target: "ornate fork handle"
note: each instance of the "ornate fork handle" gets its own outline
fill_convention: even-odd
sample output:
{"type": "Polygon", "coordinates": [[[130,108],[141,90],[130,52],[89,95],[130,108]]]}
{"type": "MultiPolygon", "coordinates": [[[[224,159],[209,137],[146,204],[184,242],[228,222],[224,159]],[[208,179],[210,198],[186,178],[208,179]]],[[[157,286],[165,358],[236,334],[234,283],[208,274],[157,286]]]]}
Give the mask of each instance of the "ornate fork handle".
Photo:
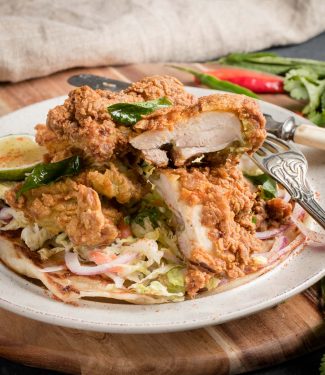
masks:
{"type": "Polygon", "coordinates": [[[263,163],[265,168],[271,176],[285,187],[288,191],[292,198],[300,204],[325,230],[325,212],[315,199],[314,194],[306,179],[307,167],[307,161],[303,155],[294,151],[288,151],[280,154],[275,154],[264,159],[263,163]]]}

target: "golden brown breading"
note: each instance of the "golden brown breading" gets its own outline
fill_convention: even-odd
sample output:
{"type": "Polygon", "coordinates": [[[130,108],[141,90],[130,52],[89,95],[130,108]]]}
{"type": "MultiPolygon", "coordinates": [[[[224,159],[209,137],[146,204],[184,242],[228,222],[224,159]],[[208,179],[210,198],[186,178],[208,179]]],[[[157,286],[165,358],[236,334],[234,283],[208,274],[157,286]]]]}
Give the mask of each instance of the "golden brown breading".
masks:
{"type": "Polygon", "coordinates": [[[67,141],[60,138],[50,129],[45,125],[39,124],[35,126],[36,134],[35,140],[38,144],[47,148],[48,154],[45,155],[45,162],[53,161],[57,161],[62,160],[69,157],[73,155],[73,150],[67,141]]]}
{"type": "MultiPolygon", "coordinates": [[[[72,148],[87,159],[92,163],[102,163],[111,158],[115,150],[116,145],[120,143],[125,144],[123,134],[117,130],[115,125],[107,111],[107,107],[110,101],[103,94],[106,92],[95,91],[85,85],[70,92],[69,97],[64,104],[49,111],[47,119],[47,126],[56,136],[60,140],[68,145],[68,148],[72,148]]],[[[37,140],[51,152],[51,142],[48,142],[39,136],[39,129],[37,129],[37,140]]],[[[54,156],[53,160],[59,159],[54,156]]]]}
{"type": "Polygon", "coordinates": [[[141,185],[139,180],[133,171],[127,171],[122,172],[114,163],[110,163],[108,169],[103,173],[96,171],[92,171],[88,172],[87,177],[88,183],[99,193],[110,199],[115,198],[119,203],[123,204],[128,202],[131,200],[135,201],[140,199],[144,195],[145,189],[145,184],[143,181],[141,185]]]}
{"type": "Polygon", "coordinates": [[[146,77],[139,81],[132,84],[128,89],[124,90],[124,94],[134,95],[140,97],[145,101],[161,98],[159,97],[168,97],[172,101],[174,105],[187,106],[197,103],[197,99],[192,95],[184,90],[183,84],[177,79],[173,77],[166,75],[162,76],[156,75],[154,76],[146,77]]]}
{"type": "Polygon", "coordinates": [[[89,87],[85,86],[72,90],[64,104],[56,107],[48,112],[47,125],[36,127],[37,134],[36,139],[38,143],[46,147],[52,160],[59,160],[72,153],[82,155],[89,163],[97,165],[103,165],[111,159],[127,151],[129,147],[128,138],[132,130],[128,127],[118,125],[113,122],[107,110],[108,105],[120,102],[135,102],[151,100],[166,96],[176,104],[189,105],[195,102],[194,97],[185,91],[182,84],[174,78],[166,76],[154,76],[135,83],[127,90],[117,93],[100,90],[93,90],[89,87]]]}
{"type": "Polygon", "coordinates": [[[9,191],[6,195],[6,200],[11,207],[22,210],[26,217],[46,229],[54,235],[64,231],[75,245],[97,246],[112,243],[118,235],[118,231],[111,218],[111,212],[106,212],[110,215],[105,215],[102,210],[101,203],[98,194],[93,189],[77,183],[70,179],[54,183],[31,190],[27,192],[16,201],[16,189],[9,191]]]}
{"type": "MultiPolygon", "coordinates": [[[[170,174],[179,176],[178,181],[180,200],[190,207],[202,206],[200,219],[202,225],[207,231],[208,240],[211,241],[211,249],[195,247],[198,245],[189,243],[185,246],[194,246],[190,249],[181,249],[189,261],[204,268],[209,272],[213,272],[219,277],[237,278],[244,275],[246,268],[250,263],[250,255],[254,252],[264,251],[263,243],[255,237],[255,229],[252,220],[254,214],[252,210],[255,197],[240,170],[236,166],[228,165],[222,167],[198,168],[169,170],[163,171],[164,175],[170,174]]],[[[195,289],[195,285],[203,286],[195,279],[204,280],[197,272],[187,272],[187,286],[192,295],[200,289],[195,289]],[[193,273],[195,280],[190,279],[193,273]]],[[[181,217],[185,221],[187,217],[181,217]]],[[[194,217],[189,214],[188,217],[194,217]]]]}
{"type": "Polygon", "coordinates": [[[186,287],[186,291],[189,297],[193,298],[200,289],[206,288],[207,284],[213,275],[213,274],[206,272],[205,272],[198,268],[192,265],[191,265],[187,268],[186,272],[185,281],[186,287]]]}

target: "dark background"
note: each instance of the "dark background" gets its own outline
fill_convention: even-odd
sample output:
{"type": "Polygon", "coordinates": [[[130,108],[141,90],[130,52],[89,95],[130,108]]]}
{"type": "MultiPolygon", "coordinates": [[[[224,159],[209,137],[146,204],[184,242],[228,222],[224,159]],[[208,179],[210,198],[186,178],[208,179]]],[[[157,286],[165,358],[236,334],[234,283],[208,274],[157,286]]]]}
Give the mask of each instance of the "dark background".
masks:
{"type": "MultiPolygon", "coordinates": [[[[324,344],[324,348],[321,350],[270,368],[252,372],[248,375],[319,375],[319,365],[322,354],[325,354],[325,342],[324,344]]],[[[325,60],[325,33],[323,33],[318,36],[311,39],[307,42],[297,45],[282,47],[276,47],[268,50],[278,53],[283,56],[305,58],[321,60],[325,60]]],[[[57,372],[33,368],[17,364],[0,358],[0,375],[53,375],[60,374],[57,372]]]]}

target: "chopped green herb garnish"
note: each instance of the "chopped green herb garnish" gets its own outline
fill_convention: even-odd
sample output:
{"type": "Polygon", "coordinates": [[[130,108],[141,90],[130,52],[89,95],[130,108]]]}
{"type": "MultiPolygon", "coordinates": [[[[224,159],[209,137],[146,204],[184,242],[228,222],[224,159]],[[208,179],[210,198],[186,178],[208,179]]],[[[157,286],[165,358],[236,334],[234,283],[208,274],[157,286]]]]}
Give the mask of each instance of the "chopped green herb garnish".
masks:
{"type": "Polygon", "coordinates": [[[38,164],[27,177],[16,195],[18,199],[21,194],[33,189],[41,186],[46,185],[59,179],[63,177],[70,176],[77,174],[81,169],[81,161],[78,155],[58,162],[45,164],[45,163],[38,164]]]}
{"type": "Polygon", "coordinates": [[[145,102],[129,103],[117,103],[110,106],[107,109],[111,116],[114,121],[120,124],[131,126],[136,124],[143,116],[148,115],[160,108],[165,108],[171,106],[172,102],[166,97],[163,97],[158,99],[145,102]]]}
{"type": "Polygon", "coordinates": [[[277,196],[277,184],[275,180],[271,177],[268,175],[264,173],[265,174],[255,175],[249,175],[245,174],[245,177],[249,179],[254,185],[260,188],[261,196],[262,199],[267,200],[274,198],[277,196]]]}
{"type": "Polygon", "coordinates": [[[253,216],[252,219],[252,223],[255,224],[257,223],[257,219],[256,216],[253,216]]]}
{"type": "Polygon", "coordinates": [[[138,213],[133,219],[134,222],[144,227],[144,222],[145,218],[149,218],[154,228],[157,228],[159,225],[158,220],[159,222],[159,218],[161,215],[161,213],[157,207],[147,207],[149,208],[145,208],[138,213]]]}

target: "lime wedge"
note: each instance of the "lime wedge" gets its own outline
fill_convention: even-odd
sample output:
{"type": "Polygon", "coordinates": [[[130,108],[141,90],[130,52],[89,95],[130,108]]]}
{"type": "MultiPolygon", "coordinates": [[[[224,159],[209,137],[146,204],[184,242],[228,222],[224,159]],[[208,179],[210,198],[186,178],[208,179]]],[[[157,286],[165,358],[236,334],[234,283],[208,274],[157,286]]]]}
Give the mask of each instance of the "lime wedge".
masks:
{"type": "Polygon", "coordinates": [[[10,135],[0,138],[0,180],[5,181],[17,181],[22,180],[26,177],[26,173],[31,172],[35,166],[43,161],[43,156],[46,152],[46,149],[38,145],[34,140],[34,136],[23,134],[17,134],[15,135],[10,135]]]}

